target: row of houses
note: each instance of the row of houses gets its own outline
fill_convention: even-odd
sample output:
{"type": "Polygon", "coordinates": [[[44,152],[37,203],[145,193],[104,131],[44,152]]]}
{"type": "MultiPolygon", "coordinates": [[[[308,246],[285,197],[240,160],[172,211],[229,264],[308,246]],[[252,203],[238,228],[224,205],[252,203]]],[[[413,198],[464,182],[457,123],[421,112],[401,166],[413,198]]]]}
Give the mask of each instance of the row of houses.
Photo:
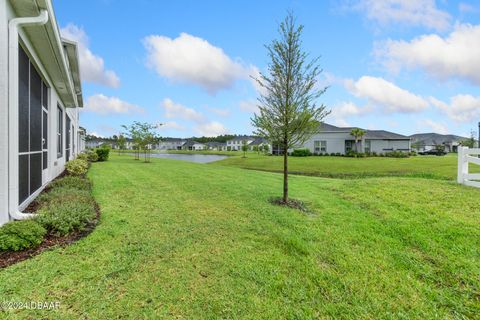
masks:
{"type": "MultiPolygon", "coordinates": [[[[363,130],[366,132],[357,143],[351,134],[351,130],[358,127],[339,127],[325,123],[321,123],[318,133],[314,135],[302,145],[296,147],[288,151],[290,152],[298,148],[306,148],[315,154],[345,154],[353,150],[360,152],[373,153],[381,154],[393,151],[409,152],[413,149],[420,152],[431,150],[442,146],[446,152],[456,152],[458,147],[467,138],[453,135],[442,135],[434,133],[414,134],[416,135],[407,136],[392,132],[383,130],[363,130]]],[[[241,151],[243,146],[246,145],[248,150],[264,150],[264,146],[268,146],[268,153],[279,154],[284,152],[277,145],[269,143],[266,139],[259,137],[244,135],[240,135],[224,142],[208,142],[204,143],[189,139],[173,138],[164,138],[158,144],[151,146],[151,149],[164,150],[187,150],[194,151],[205,150],[228,151],[241,151]]],[[[106,143],[115,148],[114,142],[100,139],[87,142],[87,147],[95,147],[106,143]]],[[[127,141],[127,149],[132,149],[134,144],[130,141],[127,141]]]]}
{"type": "Polygon", "coordinates": [[[74,158],[85,146],[85,130],[79,126],[79,108],[83,107],[82,89],[79,69],[78,48],[76,43],[61,37],[52,6],[51,0],[0,0],[0,225],[12,220],[26,218],[30,215],[22,212],[50,181],[63,172],[65,163],[74,158]]]}

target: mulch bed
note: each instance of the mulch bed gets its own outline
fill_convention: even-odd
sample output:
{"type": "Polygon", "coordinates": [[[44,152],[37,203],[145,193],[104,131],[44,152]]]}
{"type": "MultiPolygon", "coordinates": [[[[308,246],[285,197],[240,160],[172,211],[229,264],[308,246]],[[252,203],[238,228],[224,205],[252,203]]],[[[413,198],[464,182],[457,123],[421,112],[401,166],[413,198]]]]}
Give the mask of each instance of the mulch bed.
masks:
{"type": "Polygon", "coordinates": [[[280,197],[273,197],[269,199],[269,200],[271,204],[287,207],[293,209],[295,209],[306,213],[310,213],[310,211],[306,204],[302,201],[294,199],[290,199],[286,202],[280,197]]]}
{"type": "MultiPolygon", "coordinates": [[[[42,242],[39,246],[22,251],[9,251],[0,253],[0,269],[7,267],[16,263],[33,257],[45,251],[52,249],[57,246],[61,247],[65,247],[75,242],[91,233],[95,228],[100,218],[100,206],[95,202],[96,218],[85,227],[82,231],[78,231],[68,235],[59,237],[51,234],[47,234],[42,242]]],[[[33,213],[37,211],[39,204],[35,199],[23,212],[33,213]]],[[[51,188],[47,187],[41,192],[44,193],[49,192],[51,188]]],[[[65,172],[58,176],[55,180],[65,176],[65,172]]]]}

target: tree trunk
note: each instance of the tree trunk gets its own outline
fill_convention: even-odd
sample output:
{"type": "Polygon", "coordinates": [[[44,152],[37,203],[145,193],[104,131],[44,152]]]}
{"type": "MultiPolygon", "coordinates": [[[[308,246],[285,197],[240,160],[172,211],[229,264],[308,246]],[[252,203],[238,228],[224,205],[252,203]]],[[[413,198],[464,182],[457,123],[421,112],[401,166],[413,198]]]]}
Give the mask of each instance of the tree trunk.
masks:
{"type": "Polygon", "coordinates": [[[285,143],[284,152],[284,175],[283,194],[283,202],[286,203],[288,202],[288,154],[286,145],[285,143]]]}

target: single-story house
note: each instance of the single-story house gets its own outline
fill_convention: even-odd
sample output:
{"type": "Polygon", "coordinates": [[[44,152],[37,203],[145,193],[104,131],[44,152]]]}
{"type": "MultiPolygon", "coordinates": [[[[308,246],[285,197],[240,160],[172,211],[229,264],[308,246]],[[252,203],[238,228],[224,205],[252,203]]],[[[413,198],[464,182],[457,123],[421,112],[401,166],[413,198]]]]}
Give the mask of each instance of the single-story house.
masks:
{"type": "Polygon", "coordinates": [[[254,140],[248,144],[249,151],[250,150],[252,150],[256,147],[258,147],[260,151],[262,151],[265,145],[269,147],[270,150],[270,145],[266,139],[262,137],[256,137],[255,140],[254,140]]]}
{"type": "Polygon", "coordinates": [[[21,212],[41,191],[49,182],[63,172],[65,163],[74,158],[83,147],[79,137],[79,108],[83,107],[83,101],[79,67],[77,43],[61,38],[52,5],[51,0],[1,0],[0,5],[0,225],[15,219],[24,219],[31,215],[21,212]]]}
{"type": "Polygon", "coordinates": [[[338,127],[325,123],[321,123],[319,131],[307,140],[300,148],[307,148],[314,154],[326,153],[345,154],[351,150],[361,152],[374,152],[378,154],[394,151],[400,151],[407,152],[411,151],[410,137],[395,133],[383,130],[365,130],[365,134],[356,146],[355,139],[350,132],[356,127],[338,127]]]}
{"type": "Polygon", "coordinates": [[[209,150],[213,150],[220,151],[225,150],[226,146],[226,143],[218,142],[212,141],[214,142],[208,142],[206,143],[208,151],[209,150]]]}
{"type": "Polygon", "coordinates": [[[187,140],[182,146],[182,149],[185,150],[194,150],[192,151],[199,150],[205,150],[207,147],[207,145],[196,141],[191,140],[187,140]]]}
{"type": "Polygon", "coordinates": [[[434,133],[418,133],[410,136],[412,143],[412,147],[419,152],[423,152],[436,149],[439,145],[444,147],[446,152],[457,152],[458,148],[461,144],[461,142],[468,139],[468,138],[463,137],[455,135],[445,135],[434,133]]]}
{"type": "Polygon", "coordinates": [[[226,145],[227,151],[230,148],[231,151],[235,151],[242,150],[242,145],[244,144],[248,145],[256,139],[256,138],[257,137],[241,135],[243,136],[237,136],[231,139],[226,141],[226,145]]]}
{"type": "Polygon", "coordinates": [[[159,150],[182,150],[182,147],[186,141],[187,140],[176,138],[164,138],[158,143],[157,148],[159,150]]]}

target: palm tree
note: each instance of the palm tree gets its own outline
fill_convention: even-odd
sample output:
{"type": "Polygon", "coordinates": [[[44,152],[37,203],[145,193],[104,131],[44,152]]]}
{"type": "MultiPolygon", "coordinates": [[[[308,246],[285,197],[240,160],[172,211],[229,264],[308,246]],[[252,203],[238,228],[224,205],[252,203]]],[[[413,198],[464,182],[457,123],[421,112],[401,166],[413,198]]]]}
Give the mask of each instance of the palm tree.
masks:
{"type": "Polygon", "coordinates": [[[350,134],[355,138],[355,151],[358,152],[358,143],[366,133],[366,131],[362,129],[358,128],[353,128],[355,129],[352,129],[350,134]]]}

